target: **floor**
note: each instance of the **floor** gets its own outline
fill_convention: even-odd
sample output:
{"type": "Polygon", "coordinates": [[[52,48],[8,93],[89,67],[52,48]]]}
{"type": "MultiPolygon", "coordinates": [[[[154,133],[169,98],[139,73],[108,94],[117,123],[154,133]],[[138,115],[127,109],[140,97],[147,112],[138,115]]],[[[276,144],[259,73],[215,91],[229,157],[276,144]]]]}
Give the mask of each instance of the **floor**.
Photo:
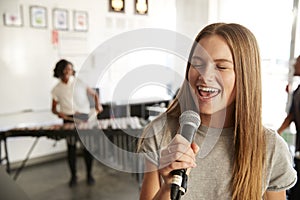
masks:
{"type": "MultiPolygon", "coordinates": [[[[29,199],[34,200],[102,200],[114,200],[118,199],[131,200],[139,198],[139,185],[134,175],[114,170],[106,166],[95,160],[93,167],[93,172],[96,183],[92,186],[87,186],[85,178],[85,168],[83,159],[81,157],[77,159],[78,171],[78,182],[77,186],[73,188],[69,188],[68,184],[69,176],[69,172],[66,160],[62,159],[52,162],[24,168],[16,180],[17,185],[28,195],[29,199]]],[[[12,178],[14,171],[11,176],[12,178]]]]}

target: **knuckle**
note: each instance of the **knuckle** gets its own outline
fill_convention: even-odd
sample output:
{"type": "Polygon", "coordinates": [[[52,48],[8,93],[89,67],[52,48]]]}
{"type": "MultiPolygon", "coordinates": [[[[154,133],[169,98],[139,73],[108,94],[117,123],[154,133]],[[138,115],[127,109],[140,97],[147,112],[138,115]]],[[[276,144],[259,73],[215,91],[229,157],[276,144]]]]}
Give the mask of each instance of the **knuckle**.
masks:
{"type": "Polygon", "coordinates": [[[182,153],[177,151],[175,154],[175,160],[180,160],[180,158],[181,158],[183,154],[182,153]]]}
{"type": "Polygon", "coordinates": [[[177,163],[174,162],[169,165],[169,166],[172,170],[176,169],[177,163]]]}

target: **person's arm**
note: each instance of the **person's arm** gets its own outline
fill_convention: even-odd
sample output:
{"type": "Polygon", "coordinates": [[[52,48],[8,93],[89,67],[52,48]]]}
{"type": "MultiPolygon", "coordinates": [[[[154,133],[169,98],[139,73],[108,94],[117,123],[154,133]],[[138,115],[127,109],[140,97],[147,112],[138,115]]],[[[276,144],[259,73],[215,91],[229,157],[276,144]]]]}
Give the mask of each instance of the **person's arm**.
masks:
{"type": "Polygon", "coordinates": [[[282,191],[277,192],[273,191],[267,191],[266,194],[266,200],[286,200],[286,191],[284,190],[282,191]]]}
{"type": "Polygon", "coordinates": [[[52,113],[56,115],[58,115],[59,112],[57,110],[57,103],[58,105],[57,100],[56,102],[53,98],[52,101],[52,113]]]}
{"type": "Polygon", "coordinates": [[[287,115],[280,127],[277,131],[280,135],[289,125],[290,125],[293,120],[293,116],[291,113],[287,115]]]}
{"type": "Polygon", "coordinates": [[[57,111],[59,110],[57,110],[58,102],[54,99],[52,99],[52,113],[56,115],[60,118],[64,119],[67,117],[62,113],[57,111]]]}
{"type": "Polygon", "coordinates": [[[159,199],[164,200],[162,199],[170,200],[170,189],[169,185],[163,183],[162,185],[160,182],[160,176],[157,167],[149,161],[147,159],[145,162],[145,169],[146,169],[144,174],[142,186],[140,194],[140,200],[152,200],[159,199]]]}
{"type": "Polygon", "coordinates": [[[95,104],[95,108],[97,112],[97,113],[101,113],[103,110],[103,108],[101,104],[100,100],[96,91],[91,88],[88,87],[87,89],[87,93],[93,97],[95,104]]]}

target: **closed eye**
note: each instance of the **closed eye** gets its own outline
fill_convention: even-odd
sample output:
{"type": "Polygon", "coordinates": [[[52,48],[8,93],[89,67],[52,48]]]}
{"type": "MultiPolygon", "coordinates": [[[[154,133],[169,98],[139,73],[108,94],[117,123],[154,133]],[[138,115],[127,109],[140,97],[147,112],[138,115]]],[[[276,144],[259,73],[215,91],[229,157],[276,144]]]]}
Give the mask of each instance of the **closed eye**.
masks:
{"type": "Polygon", "coordinates": [[[224,70],[228,68],[228,67],[220,65],[216,65],[217,69],[224,70]]]}
{"type": "Polygon", "coordinates": [[[234,67],[233,62],[231,60],[223,59],[216,59],[215,62],[216,67],[218,70],[222,70],[233,69],[234,67]]]}
{"type": "Polygon", "coordinates": [[[205,67],[207,63],[202,58],[197,56],[193,56],[191,60],[191,65],[195,68],[200,68],[205,67]]]}
{"type": "Polygon", "coordinates": [[[192,64],[191,66],[195,68],[203,68],[207,65],[205,64],[192,64]]]}

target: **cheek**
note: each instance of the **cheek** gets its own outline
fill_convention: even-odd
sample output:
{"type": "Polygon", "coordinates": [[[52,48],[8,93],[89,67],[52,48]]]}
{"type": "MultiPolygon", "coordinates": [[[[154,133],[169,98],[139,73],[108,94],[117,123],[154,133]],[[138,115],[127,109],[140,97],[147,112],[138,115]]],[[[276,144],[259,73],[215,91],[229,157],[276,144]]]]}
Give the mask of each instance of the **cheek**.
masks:
{"type": "Polygon", "coordinates": [[[234,102],[236,99],[236,87],[234,87],[231,93],[230,100],[230,102],[234,102]]]}
{"type": "Polygon", "coordinates": [[[199,75],[198,71],[192,68],[190,68],[188,72],[188,79],[191,84],[195,82],[196,82],[197,78],[198,80],[199,75]]]}
{"type": "Polygon", "coordinates": [[[66,75],[68,75],[72,74],[72,70],[67,70],[63,73],[66,75]]]}
{"type": "Polygon", "coordinates": [[[227,80],[224,80],[224,81],[226,84],[226,91],[228,98],[234,101],[236,97],[236,89],[235,80],[235,76],[231,77],[230,79],[229,76],[227,80]]]}

